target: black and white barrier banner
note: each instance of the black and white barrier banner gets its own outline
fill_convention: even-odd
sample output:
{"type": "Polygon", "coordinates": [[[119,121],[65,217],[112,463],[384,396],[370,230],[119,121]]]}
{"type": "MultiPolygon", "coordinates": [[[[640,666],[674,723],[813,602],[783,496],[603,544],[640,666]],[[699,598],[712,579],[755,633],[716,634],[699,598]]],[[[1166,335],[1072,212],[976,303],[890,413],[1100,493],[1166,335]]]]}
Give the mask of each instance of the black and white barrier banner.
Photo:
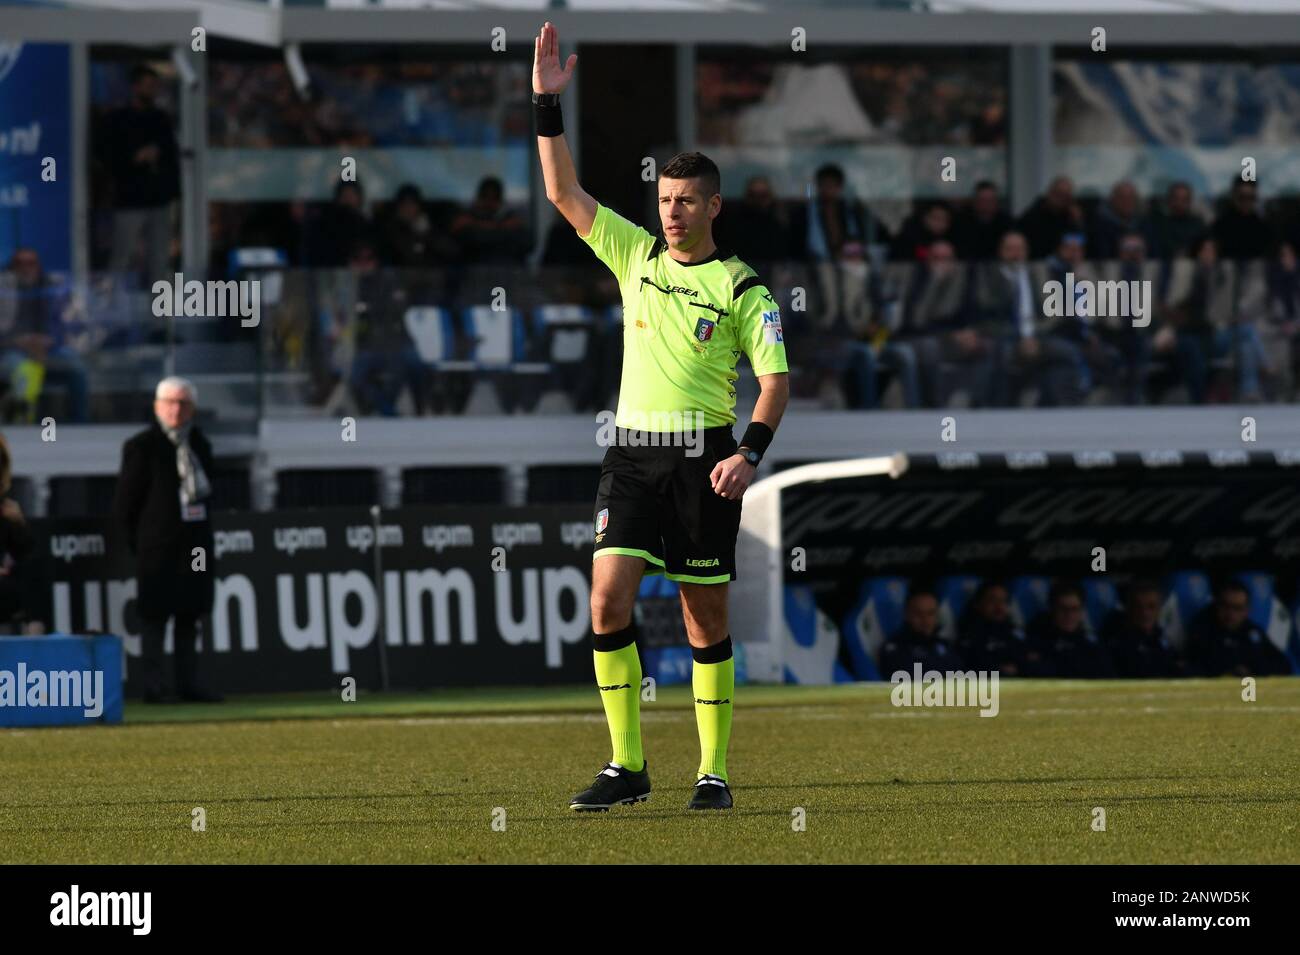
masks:
{"type": "Polygon", "coordinates": [[[906,472],[897,481],[872,477],[793,484],[782,491],[780,531],[783,549],[803,555],[800,576],[805,580],[879,575],[1036,574],[1080,577],[1097,573],[1158,574],[1179,570],[1295,572],[1300,566],[1300,469],[1241,452],[1122,455],[1093,452],[1068,456],[1040,454],[910,457],[906,472]]]}
{"type": "MultiPolygon", "coordinates": [[[[229,693],[337,688],[344,677],[354,677],[361,688],[380,685],[381,663],[376,634],[382,631],[390,687],[416,689],[455,685],[581,682],[590,679],[589,600],[593,531],[589,507],[503,507],[407,508],[382,511],[377,531],[367,508],[312,509],[214,515],[214,553],[207,558],[216,583],[210,647],[205,640],[201,661],[205,681],[229,693]],[[382,564],[382,586],[377,585],[376,547],[382,564]]],[[[123,636],[128,654],[127,691],[133,692],[140,646],[133,561],[100,519],[32,521],[41,555],[47,555],[52,599],[52,629],[62,633],[111,632],[123,636]]]]}

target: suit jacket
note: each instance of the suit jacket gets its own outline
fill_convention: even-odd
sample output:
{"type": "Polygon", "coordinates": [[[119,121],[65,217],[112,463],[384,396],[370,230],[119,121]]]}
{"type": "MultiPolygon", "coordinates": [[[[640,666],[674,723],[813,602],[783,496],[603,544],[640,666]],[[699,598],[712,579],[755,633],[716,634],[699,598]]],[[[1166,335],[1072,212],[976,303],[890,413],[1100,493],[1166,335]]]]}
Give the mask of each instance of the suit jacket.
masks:
{"type": "MultiPolygon", "coordinates": [[[[174,614],[199,615],[210,612],[213,599],[213,537],[210,517],[201,521],[182,521],[180,509],[180,481],[176,465],[176,449],[157,422],[125,441],[114,501],[114,523],[137,561],[137,611],[147,619],[164,619],[174,614]],[[194,571],[194,547],[204,547],[206,571],[194,571]]],[[[215,472],[210,443],[196,425],[190,432],[190,446],[211,482],[215,472]]]]}

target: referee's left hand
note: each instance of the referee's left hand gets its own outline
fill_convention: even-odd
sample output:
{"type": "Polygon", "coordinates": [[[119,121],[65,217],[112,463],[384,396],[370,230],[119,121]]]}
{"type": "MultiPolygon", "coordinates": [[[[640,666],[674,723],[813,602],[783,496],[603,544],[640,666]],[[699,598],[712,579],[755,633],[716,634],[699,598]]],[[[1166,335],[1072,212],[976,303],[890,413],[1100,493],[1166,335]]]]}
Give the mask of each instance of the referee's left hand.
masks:
{"type": "Polygon", "coordinates": [[[710,475],[711,484],[716,493],[729,500],[740,500],[753,479],[757,469],[740,454],[736,454],[716,464],[710,475]]]}

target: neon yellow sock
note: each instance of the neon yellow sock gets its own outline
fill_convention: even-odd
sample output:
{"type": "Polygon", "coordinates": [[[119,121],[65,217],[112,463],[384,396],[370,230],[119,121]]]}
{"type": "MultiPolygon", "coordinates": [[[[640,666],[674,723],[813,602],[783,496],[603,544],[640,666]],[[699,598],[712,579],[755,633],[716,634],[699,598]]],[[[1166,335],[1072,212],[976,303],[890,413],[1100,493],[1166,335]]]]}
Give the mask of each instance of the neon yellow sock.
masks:
{"type": "Polygon", "coordinates": [[[642,673],[636,645],[632,643],[620,649],[611,651],[593,650],[596,676],[609,728],[613,751],[613,761],[637,773],[644,767],[639,717],[639,698],[642,673]]]}
{"type": "Polygon", "coordinates": [[[715,663],[694,662],[692,684],[694,693],[697,724],[701,747],[700,778],[705,774],[715,775],[727,781],[726,758],[733,713],[734,685],[734,656],[729,654],[726,659],[715,663]]]}

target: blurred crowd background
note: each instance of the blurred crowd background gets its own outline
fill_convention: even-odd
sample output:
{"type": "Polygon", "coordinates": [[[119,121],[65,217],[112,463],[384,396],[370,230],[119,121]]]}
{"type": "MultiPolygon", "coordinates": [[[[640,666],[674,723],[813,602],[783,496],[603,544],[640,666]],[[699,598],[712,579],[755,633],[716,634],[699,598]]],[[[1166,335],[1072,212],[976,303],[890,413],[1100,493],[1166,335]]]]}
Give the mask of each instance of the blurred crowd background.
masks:
{"type": "MultiPolygon", "coordinates": [[[[1300,137],[1300,59],[1279,51],[1245,60],[1153,52],[1100,61],[1059,55],[1053,64],[1053,156],[1057,173],[1038,197],[1017,210],[1009,194],[1007,53],[994,49],[834,49],[797,61],[730,47],[699,47],[695,57],[694,146],[718,161],[725,178],[716,238],[760,271],[784,309],[795,408],[843,409],[1292,402],[1300,318],[1300,170],[1277,161],[1300,137]],[[1070,274],[1077,280],[1149,282],[1150,325],[1138,329],[1123,315],[1047,316],[1042,285],[1070,274]],[[1242,181],[1242,157],[1255,162],[1259,181],[1242,181]]],[[[140,383],[169,371],[203,378],[207,413],[233,421],[266,415],[572,413],[615,406],[622,317],[616,284],[572,230],[538,201],[527,62],[418,47],[319,47],[307,57],[310,91],[299,90],[282,58],[231,42],[217,44],[206,63],[206,273],[185,278],[262,280],[263,320],[254,335],[224,317],[154,318],[151,285],[181,269],[179,86],[173,62],[128,48],[93,46],[90,71],[89,274],[81,279],[2,229],[0,416],[5,420],[135,421],[149,396],[140,383]],[[357,181],[340,181],[342,156],[357,159],[357,181]]],[[[602,201],[654,231],[653,185],[639,179],[644,154],[663,162],[681,143],[620,147],[617,134],[639,118],[591,91],[575,128],[583,183],[602,201]]],[[[593,51],[590,84],[599,83],[600,56],[593,51]]]]}

